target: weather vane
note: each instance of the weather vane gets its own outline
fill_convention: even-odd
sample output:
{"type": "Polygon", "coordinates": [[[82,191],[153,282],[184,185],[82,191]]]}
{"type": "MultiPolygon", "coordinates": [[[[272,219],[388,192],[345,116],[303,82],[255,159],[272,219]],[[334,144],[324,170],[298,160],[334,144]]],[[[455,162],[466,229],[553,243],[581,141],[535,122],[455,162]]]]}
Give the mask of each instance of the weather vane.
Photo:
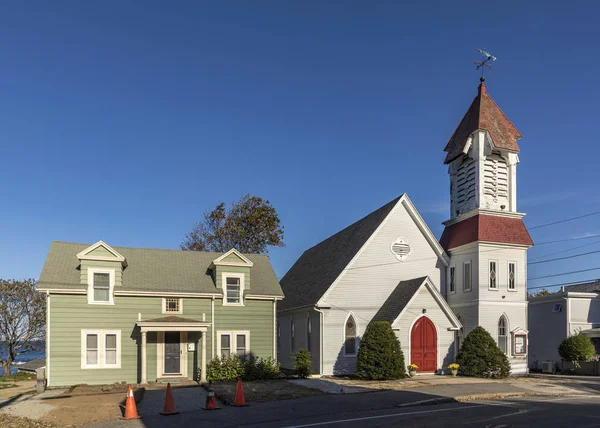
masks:
{"type": "Polygon", "coordinates": [[[482,77],[481,75],[480,81],[483,83],[485,80],[484,73],[485,67],[491,68],[491,64],[488,64],[488,61],[496,61],[496,57],[492,55],[484,49],[477,49],[478,52],[482,54],[483,58],[481,61],[475,61],[473,62],[477,65],[476,69],[479,70],[481,67],[482,73],[482,77]]]}

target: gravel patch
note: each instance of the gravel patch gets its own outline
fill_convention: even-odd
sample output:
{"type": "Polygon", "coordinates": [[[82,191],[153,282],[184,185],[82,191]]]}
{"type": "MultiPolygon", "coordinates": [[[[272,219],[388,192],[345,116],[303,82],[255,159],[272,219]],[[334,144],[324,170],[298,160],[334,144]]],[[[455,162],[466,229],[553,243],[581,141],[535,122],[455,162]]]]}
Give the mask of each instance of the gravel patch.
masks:
{"type": "Polygon", "coordinates": [[[0,426],[3,428],[53,428],[57,426],[47,422],[37,421],[29,418],[19,417],[4,413],[0,413],[0,426]]]}

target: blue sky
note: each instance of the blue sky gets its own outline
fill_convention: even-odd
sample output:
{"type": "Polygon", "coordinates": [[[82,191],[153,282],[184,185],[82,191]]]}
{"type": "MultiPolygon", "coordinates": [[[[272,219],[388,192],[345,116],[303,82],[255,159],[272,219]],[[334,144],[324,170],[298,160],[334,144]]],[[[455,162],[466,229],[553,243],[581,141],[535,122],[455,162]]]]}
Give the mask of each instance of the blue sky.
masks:
{"type": "MultiPolygon", "coordinates": [[[[269,199],[281,215],[287,247],[269,252],[276,272],[281,277],[304,250],[406,191],[438,238],[448,217],[448,180],[443,148],[475,95],[479,76],[473,65],[477,47],[485,47],[499,58],[487,77],[488,91],[522,133],[518,180],[519,210],[525,212],[528,227],[600,210],[597,167],[600,145],[595,144],[600,89],[596,81],[600,60],[595,53],[600,40],[596,21],[600,8],[596,2],[506,2],[356,2],[348,1],[164,2],[158,1],[48,2],[4,3],[0,23],[0,278],[38,277],[51,240],[92,243],[100,239],[117,246],[177,248],[200,215],[221,201],[229,203],[248,193],[269,199]]],[[[540,242],[600,233],[599,216],[532,231],[533,239],[540,242]]],[[[529,278],[600,266],[597,254],[559,262],[530,266],[529,278]]],[[[534,247],[530,258],[561,251],[559,256],[600,249],[600,238],[534,247]],[[595,244],[579,250],[563,251],[585,244],[595,244]]],[[[600,271],[529,282],[530,287],[600,277],[600,271]]]]}

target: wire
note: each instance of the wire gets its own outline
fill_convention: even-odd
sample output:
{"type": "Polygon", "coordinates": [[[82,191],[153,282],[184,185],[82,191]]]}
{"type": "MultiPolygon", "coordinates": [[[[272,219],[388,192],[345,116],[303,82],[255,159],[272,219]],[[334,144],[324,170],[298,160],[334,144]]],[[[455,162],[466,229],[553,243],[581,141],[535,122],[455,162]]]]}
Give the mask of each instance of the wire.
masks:
{"type": "Polygon", "coordinates": [[[557,274],[548,275],[544,276],[531,278],[527,278],[528,282],[529,281],[540,279],[548,278],[573,274],[597,270],[600,270],[600,267],[594,267],[596,268],[592,268],[574,271],[557,274]]]}
{"type": "Polygon", "coordinates": [[[536,241],[535,246],[545,245],[548,244],[559,243],[563,242],[580,240],[596,238],[600,238],[600,234],[594,234],[596,235],[582,236],[584,237],[567,238],[560,240],[551,241],[537,242],[536,241]]]}
{"type": "Polygon", "coordinates": [[[550,226],[567,222],[579,219],[596,215],[600,214],[600,211],[596,211],[598,212],[594,212],[579,216],[557,221],[550,223],[540,225],[528,228],[530,230],[532,230],[550,226]]]}
{"type": "Polygon", "coordinates": [[[534,262],[528,263],[528,265],[532,265],[537,264],[546,263],[554,261],[569,259],[583,256],[591,254],[600,253],[600,250],[595,250],[597,251],[594,251],[583,253],[557,258],[545,260],[534,262]]]}
{"type": "Polygon", "coordinates": [[[579,246],[573,247],[569,249],[563,250],[556,252],[550,253],[530,259],[530,263],[534,261],[534,260],[538,260],[547,257],[568,252],[573,250],[591,246],[595,245],[600,243],[600,241],[597,241],[592,243],[586,244],[579,246]]]}
{"type": "Polygon", "coordinates": [[[594,282],[599,280],[595,278],[592,279],[579,281],[565,283],[555,284],[546,285],[533,287],[527,287],[527,290],[543,289],[554,288],[560,286],[564,286],[581,284],[594,282]]]}

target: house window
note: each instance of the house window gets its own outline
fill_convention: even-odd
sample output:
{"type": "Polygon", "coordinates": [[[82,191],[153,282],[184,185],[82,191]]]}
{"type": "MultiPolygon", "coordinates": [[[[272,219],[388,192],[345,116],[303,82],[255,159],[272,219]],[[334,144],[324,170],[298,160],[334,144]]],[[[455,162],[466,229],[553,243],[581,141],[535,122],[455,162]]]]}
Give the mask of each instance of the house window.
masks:
{"type": "Polygon", "coordinates": [[[162,298],[162,309],[163,307],[162,314],[183,314],[183,303],[182,299],[172,298],[162,298]]]}
{"type": "Polygon", "coordinates": [[[453,266],[451,267],[450,268],[450,273],[449,286],[449,290],[451,293],[455,292],[455,267],[453,266]]]}
{"type": "Polygon", "coordinates": [[[553,306],[552,311],[553,313],[557,313],[562,312],[562,309],[563,307],[561,303],[555,303],[553,306]]]}
{"type": "Polygon", "coordinates": [[[108,304],[110,305],[114,304],[113,299],[113,292],[115,280],[115,271],[111,269],[112,270],[93,268],[88,268],[88,304],[108,304]]]}
{"type": "Polygon", "coordinates": [[[347,320],[345,326],[344,351],[345,355],[356,355],[356,342],[357,332],[356,323],[354,318],[351,314],[347,320]]]}
{"type": "Polygon", "coordinates": [[[471,261],[463,263],[463,291],[471,291],[472,286],[471,281],[472,281],[471,270],[471,261]]]}
{"type": "Polygon", "coordinates": [[[250,331],[218,331],[217,333],[219,338],[218,343],[217,355],[224,359],[235,355],[241,357],[249,354],[250,350],[250,331]]]}
{"type": "Polygon", "coordinates": [[[497,261],[490,261],[489,264],[489,288],[492,289],[496,289],[498,288],[497,283],[497,261]]]}
{"type": "Polygon", "coordinates": [[[82,344],[81,369],[102,368],[120,368],[120,330],[113,331],[97,330],[96,331],[82,330],[82,344]]]}
{"type": "Polygon", "coordinates": [[[220,353],[222,358],[229,358],[231,355],[231,335],[229,334],[221,334],[221,351],[220,353]]]}
{"type": "Polygon", "coordinates": [[[516,290],[516,263],[512,262],[508,262],[508,289],[511,290],[516,290]]]}
{"type": "Polygon", "coordinates": [[[223,305],[236,305],[243,306],[244,274],[231,274],[223,273],[224,294],[224,298],[223,305]]]}
{"type": "Polygon", "coordinates": [[[500,317],[498,325],[498,345],[502,352],[506,354],[508,353],[507,344],[508,346],[507,335],[507,322],[505,317],[504,315],[500,317]]]}
{"type": "Polygon", "coordinates": [[[310,353],[311,351],[311,341],[312,327],[310,315],[307,315],[306,337],[307,345],[307,349],[310,353]]]}
{"type": "Polygon", "coordinates": [[[290,328],[291,348],[291,352],[294,353],[295,351],[295,322],[293,318],[292,319],[290,324],[290,328]]]}

